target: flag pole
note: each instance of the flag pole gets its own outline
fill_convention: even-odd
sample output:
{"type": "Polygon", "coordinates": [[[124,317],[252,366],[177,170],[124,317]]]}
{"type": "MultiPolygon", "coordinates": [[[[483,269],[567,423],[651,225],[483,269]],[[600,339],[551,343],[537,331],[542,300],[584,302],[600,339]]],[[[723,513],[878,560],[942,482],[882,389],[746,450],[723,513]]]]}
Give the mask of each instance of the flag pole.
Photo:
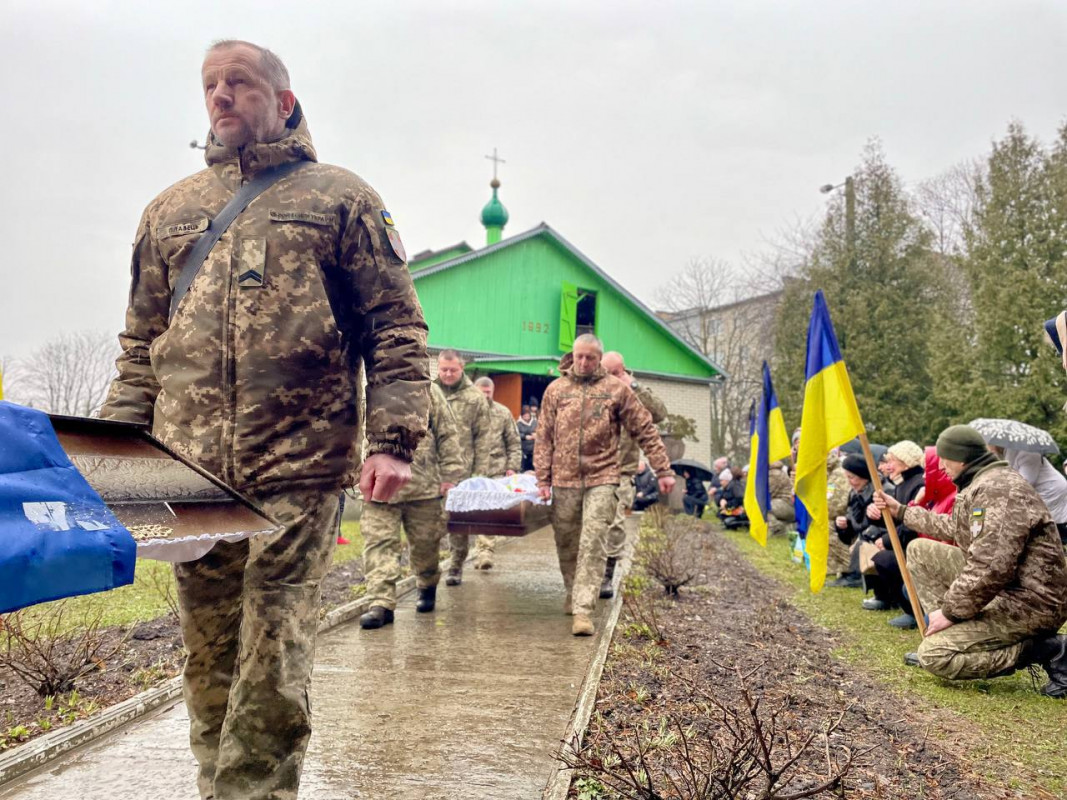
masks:
{"type": "MultiPolygon", "coordinates": [[[[926,626],[917,592],[906,564],[904,549],[900,541],[895,523],[887,507],[882,513],[902,577],[908,593],[913,615],[916,620],[920,634],[925,637],[926,633],[926,626]]],[[[868,438],[864,432],[859,435],[866,462],[876,492],[882,492],[883,488],[868,438]]]]}

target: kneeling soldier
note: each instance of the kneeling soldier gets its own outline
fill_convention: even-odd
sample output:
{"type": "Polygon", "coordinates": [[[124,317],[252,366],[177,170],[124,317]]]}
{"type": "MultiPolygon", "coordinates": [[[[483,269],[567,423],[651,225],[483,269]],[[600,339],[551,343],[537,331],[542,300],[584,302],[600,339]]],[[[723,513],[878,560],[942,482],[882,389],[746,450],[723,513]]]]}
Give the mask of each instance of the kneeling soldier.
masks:
{"type": "Polygon", "coordinates": [[[400,526],[404,527],[410,551],[411,570],[416,576],[418,591],[417,612],[430,612],[435,608],[436,590],[440,578],[439,547],[447,528],[443,497],[463,476],[465,462],[459,443],[454,419],[444,395],[437,386],[432,385],[428,435],[418,444],[411,467],[412,480],[387,502],[366,502],[361,515],[367,594],[372,606],[360,619],[361,628],[374,629],[393,622],[396,603],[396,585],[401,575],[400,563],[401,549],[400,526]]]}
{"type": "Polygon", "coordinates": [[[916,506],[904,507],[883,492],[876,495],[875,502],[913,529],[959,547],[927,539],[915,539],[907,549],[907,558],[922,605],[929,615],[929,627],[917,653],[906,656],[905,661],[946,679],[994,678],[1037,663],[1044,667],[1051,681],[1040,691],[1049,697],[1067,697],[1067,637],[1055,633],[1067,619],[1067,566],[1056,526],[1043,502],[1025,479],[986,450],[984,438],[972,427],[957,425],[947,429],[938,437],[937,450],[943,467],[959,488],[952,515],[940,515],[916,506]]]}

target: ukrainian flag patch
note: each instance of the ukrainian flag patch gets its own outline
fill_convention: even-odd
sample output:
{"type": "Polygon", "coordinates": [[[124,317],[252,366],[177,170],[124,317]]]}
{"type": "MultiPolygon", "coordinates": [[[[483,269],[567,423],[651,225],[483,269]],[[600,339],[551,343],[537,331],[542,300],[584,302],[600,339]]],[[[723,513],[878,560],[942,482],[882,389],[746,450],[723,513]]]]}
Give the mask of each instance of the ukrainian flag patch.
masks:
{"type": "Polygon", "coordinates": [[[391,227],[395,225],[392,215],[386,210],[382,210],[381,213],[382,220],[385,225],[391,227]]]}
{"type": "Polygon", "coordinates": [[[978,508],[973,510],[972,517],[977,518],[981,518],[984,514],[984,509],[978,508]]]}

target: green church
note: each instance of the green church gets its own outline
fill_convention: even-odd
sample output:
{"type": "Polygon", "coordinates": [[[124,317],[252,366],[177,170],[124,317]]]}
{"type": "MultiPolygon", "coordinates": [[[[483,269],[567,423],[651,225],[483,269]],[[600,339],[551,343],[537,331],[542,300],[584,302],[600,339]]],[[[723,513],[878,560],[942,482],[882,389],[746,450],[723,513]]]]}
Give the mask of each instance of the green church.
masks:
{"type": "Polygon", "coordinates": [[[426,250],[411,257],[409,266],[430,329],[429,340],[432,355],[448,347],[463,353],[471,376],[490,375],[496,386],[495,398],[518,416],[521,405],[540,398],[548,384],[559,376],[558,359],[571,349],[575,336],[592,331],[604,342],[605,349],[621,351],[630,370],[664,400],[670,412],[694,419],[698,442],[687,442],[686,456],[710,461],[711,394],[724,377],[720,369],[676,334],[652,311],[546,222],[509,238],[502,235],[510,216],[498,197],[499,181],[493,177],[491,198],[480,215],[487,234],[485,247],[474,249],[465,242],[437,251],[426,250]]]}

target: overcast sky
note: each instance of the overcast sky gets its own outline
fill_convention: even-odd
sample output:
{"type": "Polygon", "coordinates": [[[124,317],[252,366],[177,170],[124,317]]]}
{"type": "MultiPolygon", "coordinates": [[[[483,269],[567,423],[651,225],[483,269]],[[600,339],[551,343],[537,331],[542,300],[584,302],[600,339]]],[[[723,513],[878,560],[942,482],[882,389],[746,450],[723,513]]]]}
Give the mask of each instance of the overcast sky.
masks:
{"type": "Polygon", "coordinates": [[[501,198],[512,215],[505,236],[548,222],[638,296],[651,302],[657,282],[700,255],[739,263],[782,229],[820,214],[825,200],[816,187],[844,179],[870,137],[880,136],[889,160],[910,185],[985,151],[1013,117],[1047,142],[1067,115],[1067,1],[783,2],[591,2],[447,2],[144,2],[0,0],[0,58],[7,137],[0,180],[1,239],[0,355],[24,355],[61,330],[120,330],[126,301],[130,245],[141,210],[163,188],[203,166],[202,153],[187,147],[192,138],[203,140],[207,125],[198,72],[206,44],[223,37],[246,38],[274,49],[287,62],[321,159],[344,166],[364,176],[385,198],[410,253],[456,243],[485,244],[478,213],[489,196],[490,163],[482,157],[497,146],[503,159],[501,198]]]}

